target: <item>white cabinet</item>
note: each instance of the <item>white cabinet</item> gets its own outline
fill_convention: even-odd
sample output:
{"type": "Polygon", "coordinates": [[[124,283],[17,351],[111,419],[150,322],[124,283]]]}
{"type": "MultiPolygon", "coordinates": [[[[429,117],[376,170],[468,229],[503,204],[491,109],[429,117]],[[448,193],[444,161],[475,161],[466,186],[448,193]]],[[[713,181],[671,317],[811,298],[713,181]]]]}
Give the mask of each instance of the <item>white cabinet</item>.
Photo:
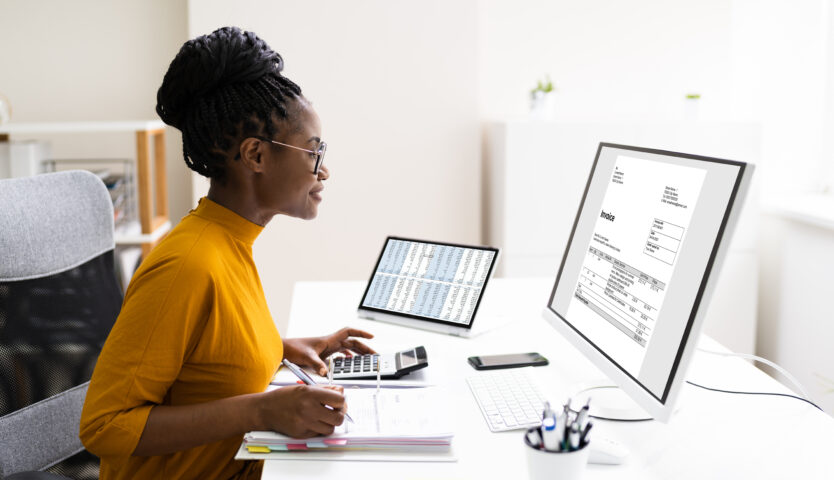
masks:
{"type": "MultiPolygon", "coordinates": [[[[565,249],[599,144],[605,142],[669,150],[757,163],[761,142],[759,125],[743,123],[575,123],[518,120],[492,123],[487,126],[484,156],[484,227],[486,243],[502,248],[502,257],[495,275],[507,277],[555,276],[565,249]]],[[[734,351],[754,352],[758,271],[756,245],[758,206],[755,173],[753,184],[735,233],[710,306],[705,331],[734,351]]]]}

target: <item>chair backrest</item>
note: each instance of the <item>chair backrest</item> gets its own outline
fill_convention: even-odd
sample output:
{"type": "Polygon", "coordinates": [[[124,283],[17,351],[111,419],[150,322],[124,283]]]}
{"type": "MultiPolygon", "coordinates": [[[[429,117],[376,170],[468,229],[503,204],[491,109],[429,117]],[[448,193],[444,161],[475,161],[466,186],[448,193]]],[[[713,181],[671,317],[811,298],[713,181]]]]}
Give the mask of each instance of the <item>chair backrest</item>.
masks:
{"type": "Polygon", "coordinates": [[[77,170],[29,177],[0,180],[0,281],[9,282],[43,277],[62,272],[78,266],[114,248],[113,231],[114,227],[112,202],[106,187],[98,177],[87,171],[77,170]]]}
{"type": "Polygon", "coordinates": [[[81,411],[89,383],[86,382],[49,398],[23,408],[3,417],[0,423],[0,464],[0,479],[19,472],[41,470],[48,468],[64,459],[84,450],[78,436],[81,411]]]}
{"type": "Polygon", "coordinates": [[[81,449],[77,431],[86,387],[102,345],[121,308],[122,295],[114,271],[113,207],[109,192],[98,177],[87,171],[70,171],[0,181],[0,478],[23,466],[44,468],[81,449]]]}

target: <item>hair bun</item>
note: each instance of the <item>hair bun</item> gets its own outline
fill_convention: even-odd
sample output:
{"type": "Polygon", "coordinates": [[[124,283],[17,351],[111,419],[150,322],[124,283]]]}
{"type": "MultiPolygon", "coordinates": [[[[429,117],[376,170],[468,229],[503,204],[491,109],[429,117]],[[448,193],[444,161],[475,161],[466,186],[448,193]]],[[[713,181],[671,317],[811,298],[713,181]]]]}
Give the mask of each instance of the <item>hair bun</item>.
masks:
{"type": "Polygon", "coordinates": [[[245,32],[236,27],[223,27],[209,34],[198,37],[185,43],[170,65],[157,94],[157,102],[156,111],[164,122],[181,130],[184,122],[197,100],[229,85],[254,82],[270,73],[279,74],[283,69],[283,60],[279,54],[273,51],[265,42],[252,32],[245,32]]]}

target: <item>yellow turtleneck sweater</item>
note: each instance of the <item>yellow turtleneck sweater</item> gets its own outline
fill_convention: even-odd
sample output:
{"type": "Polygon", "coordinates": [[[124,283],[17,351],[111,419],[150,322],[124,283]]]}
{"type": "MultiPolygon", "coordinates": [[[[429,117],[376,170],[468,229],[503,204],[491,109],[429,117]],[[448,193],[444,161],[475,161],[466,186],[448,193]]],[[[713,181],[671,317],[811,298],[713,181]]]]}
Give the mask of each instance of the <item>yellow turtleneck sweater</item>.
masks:
{"type": "Polygon", "coordinates": [[[261,465],[232,460],[243,438],[236,437],[164,456],[132,457],[152,408],[156,405],[187,405],[264,391],[282,359],[282,342],[268,309],[259,277],[252,256],[252,244],[263,228],[204,197],[199,203],[144,260],[131,281],[119,316],[102,350],[89,387],[81,419],[80,437],[87,449],[101,458],[101,479],[202,479],[257,478],[261,465]]]}

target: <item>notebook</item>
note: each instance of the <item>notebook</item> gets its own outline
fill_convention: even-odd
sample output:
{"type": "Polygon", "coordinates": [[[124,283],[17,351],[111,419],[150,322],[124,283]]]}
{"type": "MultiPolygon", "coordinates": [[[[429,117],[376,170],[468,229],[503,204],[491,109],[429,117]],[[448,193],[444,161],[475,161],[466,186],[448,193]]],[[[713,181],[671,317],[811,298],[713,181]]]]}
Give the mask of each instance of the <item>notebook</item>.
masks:
{"type": "Polygon", "coordinates": [[[254,431],[246,434],[236,459],[319,459],[323,456],[338,460],[441,461],[455,461],[451,446],[454,435],[451,421],[442,405],[443,393],[436,387],[400,389],[345,389],[349,413],[355,422],[344,422],[330,436],[305,439],[294,439],[276,432],[264,431],[254,431]]]}

